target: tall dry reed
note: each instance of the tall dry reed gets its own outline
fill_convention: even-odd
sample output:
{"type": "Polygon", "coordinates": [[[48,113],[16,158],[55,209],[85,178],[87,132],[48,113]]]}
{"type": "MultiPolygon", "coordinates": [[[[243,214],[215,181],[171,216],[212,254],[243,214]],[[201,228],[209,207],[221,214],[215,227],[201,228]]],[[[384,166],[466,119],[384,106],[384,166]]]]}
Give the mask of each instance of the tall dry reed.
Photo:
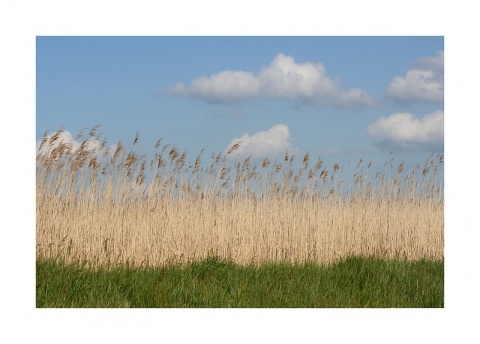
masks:
{"type": "MultiPolygon", "coordinates": [[[[412,171],[406,171],[404,162],[394,166],[393,159],[385,165],[390,172],[373,173],[359,161],[348,187],[342,179],[344,167],[336,163],[330,171],[320,158],[312,162],[308,151],[298,163],[288,151],[279,163],[268,158],[256,163],[251,157],[234,159],[241,141],[234,145],[225,153],[213,154],[208,164],[202,165],[203,149],[192,162],[187,161],[187,153],[167,144],[161,148],[161,139],[155,144],[155,156],[149,161],[121,143],[108,151],[94,128],[78,148],[59,140],[59,132],[44,136],[37,156],[36,209],[37,237],[36,255],[39,259],[55,257],[69,262],[88,261],[97,266],[128,263],[137,266],[156,266],[198,260],[214,255],[230,259],[240,264],[259,264],[272,261],[329,263],[348,255],[374,255],[382,257],[424,258],[443,259],[444,241],[443,180],[436,174],[444,156],[432,156],[412,171]]],[[[138,131],[132,146],[140,139],[138,131]]]]}

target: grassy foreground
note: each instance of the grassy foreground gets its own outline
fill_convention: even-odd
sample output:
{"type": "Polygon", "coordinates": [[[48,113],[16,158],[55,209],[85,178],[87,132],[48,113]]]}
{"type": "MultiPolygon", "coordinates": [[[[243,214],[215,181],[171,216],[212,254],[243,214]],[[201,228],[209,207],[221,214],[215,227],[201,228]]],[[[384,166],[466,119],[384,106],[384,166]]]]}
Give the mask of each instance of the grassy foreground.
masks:
{"type": "Polygon", "coordinates": [[[330,265],[306,264],[299,265],[278,263],[243,266],[217,258],[211,258],[195,263],[154,268],[142,268],[125,265],[108,268],[96,268],[83,264],[67,264],[53,260],[36,260],[36,306],[40,308],[47,307],[95,308],[99,307],[166,308],[202,307],[207,308],[226,307],[243,308],[285,308],[289,307],[302,308],[321,307],[334,308],[343,307],[354,308],[361,307],[444,308],[444,261],[419,260],[415,261],[354,257],[349,257],[330,265]]]}

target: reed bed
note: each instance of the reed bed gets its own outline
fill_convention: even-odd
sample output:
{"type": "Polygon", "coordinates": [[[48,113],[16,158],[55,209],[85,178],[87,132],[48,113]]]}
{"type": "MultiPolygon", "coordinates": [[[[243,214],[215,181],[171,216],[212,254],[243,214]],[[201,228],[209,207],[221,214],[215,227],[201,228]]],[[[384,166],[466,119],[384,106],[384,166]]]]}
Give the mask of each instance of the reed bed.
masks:
{"type": "Polygon", "coordinates": [[[226,152],[206,156],[203,150],[190,162],[186,151],[159,141],[155,144],[155,155],[150,159],[133,151],[139,139],[138,131],[129,149],[121,142],[107,149],[105,141],[94,127],[80,145],[76,146],[62,140],[62,130],[45,135],[37,152],[36,213],[36,259],[58,258],[66,262],[88,261],[96,267],[127,264],[134,266],[159,266],[203,260],[213,255],[243,265],[271,262],[313,263],[332,263],[340,258],[355,255],[415,260],[424,258],[442,260],[444,250],[444,221],[443,180],[437,172],[443,163],[443,155],[434,155],[411,171],[406,171],[404,163],[394,164],[394,158],[386,163],[384,170],[375,173],[361,160],[354,166],[333,164],[330,170],[319,157],[312,162],[309,152],[297,158],[288,152],[280,159],[255,160],[250,157],[242,158],[235,155],[241,141],[234,145],[226,152]],[[355,170],[347,184],[344,170],[348,167],[355,170]]]}

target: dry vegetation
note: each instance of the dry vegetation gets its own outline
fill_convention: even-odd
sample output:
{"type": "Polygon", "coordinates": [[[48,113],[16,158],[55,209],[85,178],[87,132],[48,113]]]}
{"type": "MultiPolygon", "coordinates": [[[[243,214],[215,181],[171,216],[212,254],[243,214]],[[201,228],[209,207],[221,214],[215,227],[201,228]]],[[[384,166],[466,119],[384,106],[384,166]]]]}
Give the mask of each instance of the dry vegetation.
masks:
{"type": "Polygon", "coordinates": [[[344,167],[336,163],[329,171],[320,157],[312,162],[309,152],[297,158],[287,152],[279,162],[235,158],[235,151],[241,143],[232,146],[228,152],[206,157],[203,151],[191,162],[187,160],[187,154],[176,147],[157,142],[155,155],[150,161],[134,152],[139,136],[135,137],[132,147],[128,149],[121,143],[108,151],[94,128],[79,147],[73,147],[61,140],[60,131],[44,136],[37,158],[36,208],[37,238],[36,254],[38,259],[57,257],[68,262],[87,260],[97,265],[129,263],[134,265],[156,266],[204,259],[213,255],[229,259],[240,264],[260,263],[274,261],[327,263],[349,255],[374,255],[382,257],[424,258],[443,259],[444,245],[444,222],[443,179],[436,174],[444,156],[432,156],[413,171],[406,171],[403,163],[386,162],[384,172],[374,173],[361,160],[353,166],[355,173],[347,188],[342,180],[344,167]],[[211,160],[205,167],[202,160],[211,160]]]}

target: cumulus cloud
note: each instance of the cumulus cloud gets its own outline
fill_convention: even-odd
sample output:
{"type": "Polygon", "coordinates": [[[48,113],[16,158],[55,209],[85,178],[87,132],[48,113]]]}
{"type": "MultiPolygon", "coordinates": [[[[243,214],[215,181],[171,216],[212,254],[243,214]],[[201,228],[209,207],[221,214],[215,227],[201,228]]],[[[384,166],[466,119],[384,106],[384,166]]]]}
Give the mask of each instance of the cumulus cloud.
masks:
{"type": "Polygon", "coordinates": [[[231,154],[232,158],[239,155],[244,157],[250,155],[254,158],[274,157],[285,153],[285,151],[293,152],[296,150],[292,145],[292,138],[288,126],[283,124],[279,124],[274,126],[266,131],[261,131],[251,135],[244,133],[241,137],[232,139],[229,145],[225,148],[225,152],[231,149],[236,143],[241,142],[239,146],[231,154]]]}
{"type": "Polygon", "coordinates": [[[257,76],[251,72],[227,70],[213,75],[208,78],[203,76],[195,79],[187,86],[181,82],[165,91],[170,95],[195,97],[211,103],[232,104],[248,100],[255,97],[261,97],[273,99],[279,98],[288,99],[299,104],[307,104],[337,106],[350,108],[370,106],[374,103],[371,97],[365,92],[357,88],[344,90],[339,83],[327,77],[324,66],[319,62],[296,63],[293,57],[279,53],[268,66],[262,68],[257,76]]]}
{"type": "Polygon", "coordinates": [[[412,113],[395,113],[388,117],[383,117],[367,127],[367,134],[374,139],[377,144],[389,147],[393,147],[405,149],[437,149],[443,147],[444,137],[444,112],[439,110],[434,113],[425,115],[423,118],[417,119],[412,113]]]}
{"type": "Polygon", "coordinates": [[[37,155],[41,157],[50,157],[53,151],[61,145],[64,145],[66,154],[73,154],[81,147],[82,143],[85,151],[92,153],[105,155],[105,156],[113,154],[117,146],[113,145],[105,148],[105,144],[100,141],[95,137],[92,137],[82,142],[75,140],[69,131],[56,131],[47,135],[41,140],[37,141],[36,148],[37,155]]]}
{"type": "Polygon", "coordinates": [[[444,51],[439,51],[436,56],[427,58],[420,59],[414,62],[404,77],[396,76],[390,83],[386,91],[387,96],[400,101],[414,101],[437,102],[442,102],[444,98],[444,51]]]}

